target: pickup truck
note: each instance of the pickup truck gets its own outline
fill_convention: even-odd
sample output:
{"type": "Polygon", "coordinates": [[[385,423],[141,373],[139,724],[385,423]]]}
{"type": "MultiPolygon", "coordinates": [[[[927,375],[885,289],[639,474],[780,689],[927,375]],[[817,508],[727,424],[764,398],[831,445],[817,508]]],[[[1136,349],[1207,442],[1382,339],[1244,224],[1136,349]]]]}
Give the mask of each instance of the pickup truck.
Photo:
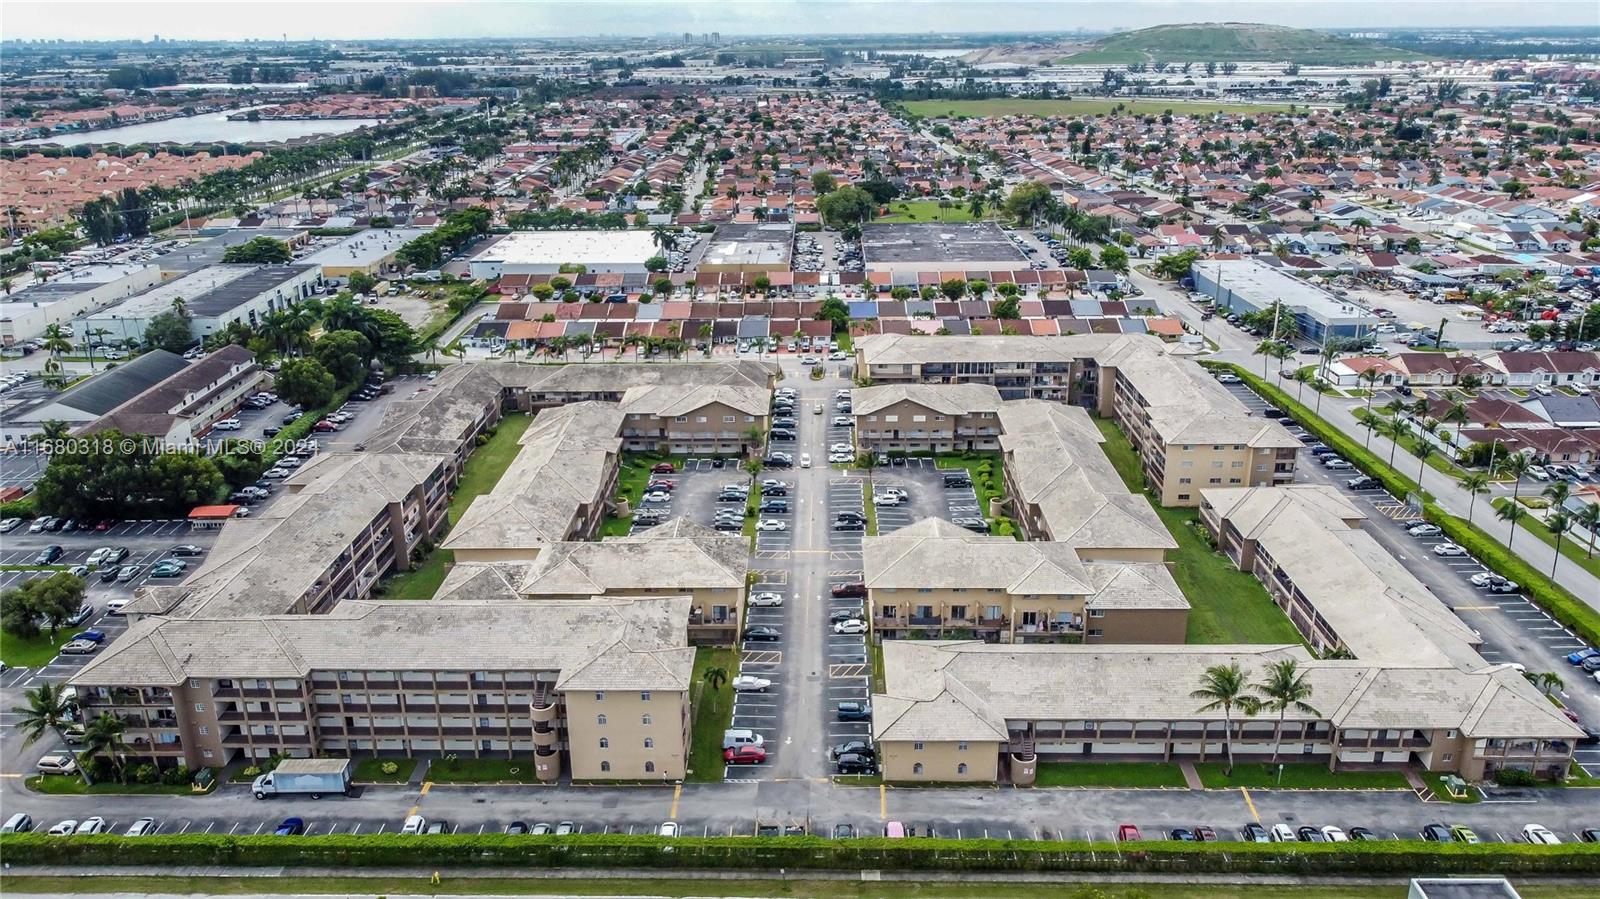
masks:
{"type": "Polygon", "coordinates": [[[252,782],[252,794],[259,800],[278,795],[308,795],[315,800],[326,794],[348,795],[354,763],[347,759],[285,759],[271,772],[259,776],[252,782]]]}

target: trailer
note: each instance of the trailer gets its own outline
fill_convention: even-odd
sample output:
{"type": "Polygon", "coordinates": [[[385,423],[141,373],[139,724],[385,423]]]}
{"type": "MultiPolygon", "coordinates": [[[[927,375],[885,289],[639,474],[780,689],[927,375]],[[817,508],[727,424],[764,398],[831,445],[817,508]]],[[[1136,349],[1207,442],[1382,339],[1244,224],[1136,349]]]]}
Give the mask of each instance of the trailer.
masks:
{"type": "Polygon", "coordinates": [[[320,799],[322,795],[349,795],[354,762],[348,759],[285,759],[271,772],[258,776],[252,783],[252,794],[259,800],[278,795],[308,795],[313,799],[320,799]]]}

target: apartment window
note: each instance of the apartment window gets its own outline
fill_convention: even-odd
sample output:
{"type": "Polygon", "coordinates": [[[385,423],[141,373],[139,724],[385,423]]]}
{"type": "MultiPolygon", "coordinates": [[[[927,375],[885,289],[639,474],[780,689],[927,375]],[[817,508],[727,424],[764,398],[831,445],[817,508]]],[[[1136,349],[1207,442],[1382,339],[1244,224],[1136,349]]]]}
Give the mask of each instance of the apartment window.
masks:
{"type": "Polygon", "coordinates": [[[913,742],[913,749],[916,751],[924,751],[924,743],[920,741],[913,742]]]}
{"type": "Polygon", "coordinates": [[[867,415],[866,418],[868,422],[877,422],[877,415],[867,415]]]}
{"type": "Polygon", "coordinates": [[[1002,607],[998,605],[988,605],[985,610],[985,617],[992,620],[999,619],[1003,617],[1002,607]]]}
{"type": "Polygon", "coordinates": [[[1181,460],[1179,464],[1179,468],[1192,468],[1193,464],[1192,460],[1181,460]]]}
{"type": "Polygon", "coordinates": [[[208,750],[202,750],[202,756],[206,759],[210,759],[214,757],[214,754],[212,750],[206,749],[208,750]]]}
{"type": "Polygon", "coordinates": [[[731,415],[726,415],[728,416],[723,416],[722,421],[725,423],[733,423],[736,421],[736,417],[731,415]]]}
{"type": "Polygon", "coordinates": [[[968,765],[965,763],[959,763],[957,767],[957,774],[966,774],[968,770],[968,765]]]}
{"type": "Polygon", "coordinates": [[[599,738],[599,748],[604,749],[609,749],[609,738],[599,738]]]}
{"type": "Polygon", "coordinates": [[[651,701],[651,693],[648,691],[642,691],[640,694],[640,701],[645,702],[651,701]]]}
{"type": "Polygon", "coordinates": [[[604,701],[605,697],[605,693],[598,691],[595,694],[595,701],[604,701]]]}
{"type": "Polygon", "coordinates": [[[695,420],[697,424],[698,423],[705,423],[709,420],[707,416],[697,416],[695,420]]]}
{"type": "Polygon", "coordinates": [[[654,743],[653,738],[644,738],[644,748],[649,749],[654,748],[654,743]]]}
{"type": "Polygon", "coordinates": [[[943,422],[946,418],[942,415],[935,415],[933,420],[936,422],[943,422]]]}
{"type": "Polygon", "coordinates": [[[611,766],[609,761],[602,761],[600,764],[600,771],[604,773],[605,772],[611,772],[611,766]]]}
{"type": "Polygon", "coordinates": [[[205,710],[205,705],[202,703],[196,703],[194,707],[194,711],[198,713],[203,713],[205,710]]]}
{"type": "Polygon", "coordinates": [[[1090,618],[1101,618],[1105,617],[1105,609],[1090,609],[1088,614],[1090,618]]]}
{"type": "Polygon", "coordinates": [[[924,415],[913,415],[912,418],[913,423],[922,423],[927,421],[927,417],[924,415]]]}
{"type": "Polygon", "coordinates": [[[1087,636],[1092,637],[1098,637],[1102,636],[1102,629],[1089,629],[1087,632],[1087,636]]]}
{"type": "Polygon", "coordinates": [[[1443,753],[1441,758],[1443,762],[1447,763],[1453,761],[1453,753],[1445,752],[1447,753],[1443,753]]]}
{"type": "Polygon", "coordinates": [[[894,423],[898,422],[898,415],[886,415],[883,420],[887,423],[894,423]]]}
{"type": "Polygon", "coordinates": [[[209,726],[200,726],[198,730],[200,735],[209,735],[209,726]]]}
{"type": "Polygon", "coordinates": [[[1190,494],[1184,493],[1178,494],[1178,499],[1182,500],[1183,499],[1188,499],[1190,494]]]}
{"type": "Polygon", "coordinates": [[[957,747],[957,751],[967,751],[968,747],[968,743],[964,741],[958,742],[957,747]]]}
{"type": "Polygon", "coordinates": [[[607,715],[601,714],[597,716],[597,725],[602,726],[607,725],[607,715]]]}
{"type": "Polygon", "coordinates": [[[1222,447],[1221,445],[1213,445],[1212,448],[1213,451],[1219,451],[1223,448],[1222,447]]]}
{"type": "Polygon", "coordinates": [[[1445,734],[1445,739],[1455,739],[1457,736],[1457,732],[1454,730],[1447,730],[1445,734]]]}
{"type": "Polygon", "coordinates": [[[646,714],[642,716],[642,725],[648,726],[652,724],[652,715],[646,714]]]}
{"type": "Polygon", "coordinates": [[[913,773],[920,775],[923,771],[923,764],[919,762],[914,764],[913,769],[913,773]]]}
{"type": "Polygon", "coordinates": [[[1232,461],[1230,467],[1235,468],[1240,468],[1244,467],[1244,463],[1241,461],[1232,461]]]}
{"type": "Polygon", "coordinates": [[[1223,480],[1220,478],[1208,478],[1208,484],[1220,484],[1223,480]]]}
{"type": "Polygon", "coordinates": [[[687,416],[677,416],[675,419],[676,422],[682,423],[687,421],[687,416]]]}
{"type": "Polygon", "coordinates": [[[653,761],[647,761],[644,766],[644,771],[647,773],[652,773],[656,770],[653,761]]]}
{"type": "Polygon", "coordinates": [[[1184,484],[1188,484],[1192,483],[1192,478],[1186,477],[1180,477],[1179,480],[1180,485],[1184,484]]]}
{"type": "Polygon", "coordinates": [[[200,681],[197,679],[190,679],[189,684],[190,689],[198,689],[200,686],[200,681]]]}

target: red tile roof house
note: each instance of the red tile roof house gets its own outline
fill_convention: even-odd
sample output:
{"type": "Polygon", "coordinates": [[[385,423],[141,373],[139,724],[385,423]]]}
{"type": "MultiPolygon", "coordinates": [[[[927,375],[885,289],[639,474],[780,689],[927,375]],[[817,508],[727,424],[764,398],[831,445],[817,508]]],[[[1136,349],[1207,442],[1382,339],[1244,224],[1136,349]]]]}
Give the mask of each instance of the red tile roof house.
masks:
{"type": "Polygon", "coordinates": [[[1600,382],[1600,356],[1592,352],[1499,352],[1483,358],[1484,365],[1505,375],[1505,385],[1511,387],[1579,385],[1590,386],[1600,382]]]}
{"type": "Polygon", "coordinates": [[[1488,367],[1475,357],[1467,355],[1448,356],[1437,353],[1398,353],[1390,358],[1391,363],[1403,373],[1406,385],[1415,386],[1451,386],[1457,384],[1462,375],[1476,375],[1484,385],[1494,385],[1503,382],[1503,373],[1488,367]]]}
{"type": "Polygon", "coordinates": [[[1320,371],[1321,377],[1331,384],[1341,387],[1364,387],[1368,383],[1361,378],[1362,373],[1371,370],[1376,372],[1375,386],[1391,386],[1405,383],[1406,372],[1387,358],[1371,356],[1359,356],[1326,361],[1320,371]]]}

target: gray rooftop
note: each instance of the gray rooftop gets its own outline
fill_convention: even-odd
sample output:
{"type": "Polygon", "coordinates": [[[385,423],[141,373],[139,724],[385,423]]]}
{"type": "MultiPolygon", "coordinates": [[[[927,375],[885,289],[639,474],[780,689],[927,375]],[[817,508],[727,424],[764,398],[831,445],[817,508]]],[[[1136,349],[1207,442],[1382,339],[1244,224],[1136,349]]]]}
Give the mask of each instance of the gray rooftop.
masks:
{"type": "Polygon", "coordinates": [[[869,268],[876,264],[927,263],[930,268],[961,269],[967,262],[1000,263],[1026,265],[1027,259],[996,223],[882,223],[863,225],[861,242],[865,264],[869,268]]]}
{"type": "Polygon", "coordinates": [[[701,260],[700,265],[736,266],[775,265],[787,268],[791,255],[794,229],[790,223],[738,223],[718,226],[701,260]]]}

